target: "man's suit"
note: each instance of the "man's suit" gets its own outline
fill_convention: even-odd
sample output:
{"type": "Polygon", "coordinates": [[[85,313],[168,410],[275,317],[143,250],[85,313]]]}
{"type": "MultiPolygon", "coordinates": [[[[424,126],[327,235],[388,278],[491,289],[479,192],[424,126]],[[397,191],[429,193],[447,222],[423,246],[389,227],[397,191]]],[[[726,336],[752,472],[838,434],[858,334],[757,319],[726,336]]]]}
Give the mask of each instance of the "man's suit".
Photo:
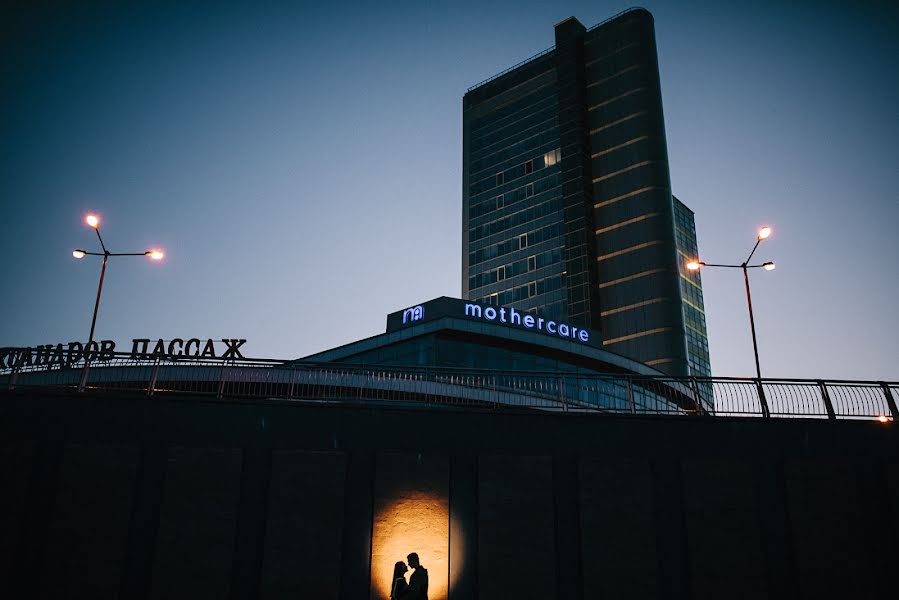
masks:
{"type": "Polygon", "coordinates": [[[403,596],[403,600],[427,600],[428,584],[428,575],[427,570],[423,567],[419,565],[410,576],[408,594],[403,596]]]}

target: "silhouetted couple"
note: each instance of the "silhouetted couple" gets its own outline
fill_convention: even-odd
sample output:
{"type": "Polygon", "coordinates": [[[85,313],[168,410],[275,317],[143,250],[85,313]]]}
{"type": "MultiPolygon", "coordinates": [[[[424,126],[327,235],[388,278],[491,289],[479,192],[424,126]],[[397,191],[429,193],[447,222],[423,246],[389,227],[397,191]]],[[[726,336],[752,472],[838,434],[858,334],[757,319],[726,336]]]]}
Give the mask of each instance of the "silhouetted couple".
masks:
{"type": "Polygon", "coordinates": [[[402,561],[395,562],[390,598],[392,600],[427,600],[428,584],[428,575],[427,570],[420,564],[418,554],[414,552],[408,555],[407,558],[409,565],[414,570],[407,584],[405,574],[408,570],[406,564],[402,561]]]}

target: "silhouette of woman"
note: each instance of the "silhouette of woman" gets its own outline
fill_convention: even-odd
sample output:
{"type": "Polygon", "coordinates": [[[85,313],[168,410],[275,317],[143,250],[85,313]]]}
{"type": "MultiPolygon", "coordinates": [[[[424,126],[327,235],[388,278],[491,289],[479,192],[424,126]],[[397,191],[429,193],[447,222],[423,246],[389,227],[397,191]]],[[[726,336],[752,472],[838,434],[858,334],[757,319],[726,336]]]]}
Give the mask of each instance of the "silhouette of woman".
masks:
{"type": "Polygon", "coordinates": [[[405,563],[402,560],[395,563],[391,588],[390,600],[400,600],[406,593],[409,588],[404,575],[408,570],[405,563]]]}

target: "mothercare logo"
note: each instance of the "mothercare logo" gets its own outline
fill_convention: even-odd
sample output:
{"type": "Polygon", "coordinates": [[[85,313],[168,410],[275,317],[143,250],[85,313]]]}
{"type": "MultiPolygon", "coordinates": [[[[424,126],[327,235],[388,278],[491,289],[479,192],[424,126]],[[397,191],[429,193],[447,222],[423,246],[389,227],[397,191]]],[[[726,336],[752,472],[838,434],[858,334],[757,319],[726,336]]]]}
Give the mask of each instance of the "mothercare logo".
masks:
{"type": "Polygon", "coordinates": [[[402,321],[403,325],[416,321],[421,320],[424,315],[424,310],[423,306],[419,305],[412,308],[407,309],[403,312],[402,321]]]}
{"type": "Polygon", "coordinates": [[[533,330],[544,332],[562,337],[579,341],[585,343],[589,343],[589,334],[588,330],[550,320],[517,311],[513,308],[501,307],[497,309],[491,306],[485,308],[477,304],[465,303],[465,316],[514,325],[533,330]]]}

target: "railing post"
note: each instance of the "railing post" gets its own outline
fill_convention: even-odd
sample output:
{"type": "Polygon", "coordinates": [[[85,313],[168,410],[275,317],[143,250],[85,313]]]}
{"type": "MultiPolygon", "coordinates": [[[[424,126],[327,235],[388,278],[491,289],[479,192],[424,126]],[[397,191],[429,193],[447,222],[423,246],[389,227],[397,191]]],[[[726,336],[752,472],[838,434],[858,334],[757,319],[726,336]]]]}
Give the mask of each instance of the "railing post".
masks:
{"type": "Polygon", "coordinates": [[[220,373],[220,379],[217,392],[217,398],[219,399],[223,398],[224,387],[225,383],[225,374],[226,362],[223,361],[222,366],[220,373]]]}
{"type": "Polygon", "coordinates": [[[827,414],[829,420],[836,420],[836,415],[826,386],[823,380],[818,380],[817,382],[820,390],[827,414]]]}
{"type": "Polygon", "coordinates": [[[630,405],[631,411],[632,414],[636,414],[636,407],[635,400],[633,392],[633,385],[632,378],[629,376],[626,377],[627,385],[627,389],[628,401],[630,405]]]}
{"type": "Polygon", "coordinates": [[[20,368],[17,364],[12,367],[9,377],[8,382],[8,390],[14,390],[16,385],[18,373],[19,373],[20,368]]]}
{"type": "Polygon", "coordinates": [[[702,415],[703,411],[697,381],[695,377],[691,376],[690,380],[696,412],[697,415],[702,415]]]}
{"type": "Polygon", "coordinates": [[[495,410],[499,408],[499,404],[497,392],[496,387],[496,376],[494,373],[492,377],[493,397],[494,407],[495,410]]]}
{"type": "Polygon", "coordinates": [[[880,385],[884,393],[886,400],[888,406],[894,421],[899,421],[899,410],[897,410],[897,405],[895,400],[892,394],[892,391],[887,383],[883,382],[879,382],[880,385]]]}
{"type": "Polygon", "coordinates": [[[79,393],[83,392],[86,386],[89,373],[90,362],[86,356],[85,359],[85,363],[83,367],[81,376],[77,390],[79,393]]]}
{"type": "Polygon", "coordinates": [[[763,418],[770,418],[770,413],[767,401],[761,379],[755,379],[762,415],[763,418]]]}
{"type": "Polygon", "coordinates": [[[158,356],[154,362],[153,371],[152,369],[151,377],[147,388],[146,395],[151,398],[155,393],[155,389],[158,377],[159,365],[160,361],[158,356]]]}

